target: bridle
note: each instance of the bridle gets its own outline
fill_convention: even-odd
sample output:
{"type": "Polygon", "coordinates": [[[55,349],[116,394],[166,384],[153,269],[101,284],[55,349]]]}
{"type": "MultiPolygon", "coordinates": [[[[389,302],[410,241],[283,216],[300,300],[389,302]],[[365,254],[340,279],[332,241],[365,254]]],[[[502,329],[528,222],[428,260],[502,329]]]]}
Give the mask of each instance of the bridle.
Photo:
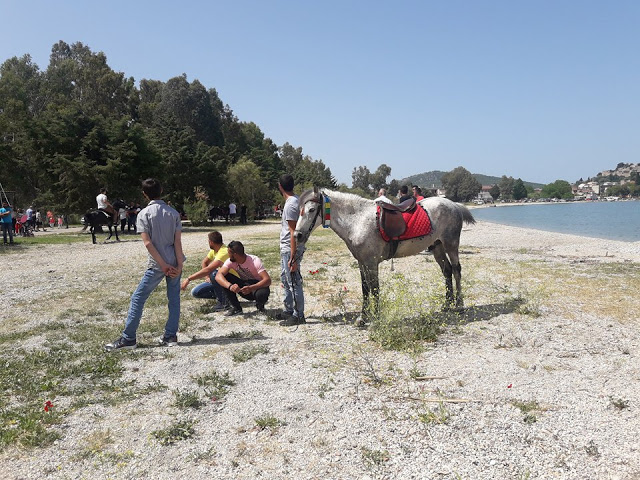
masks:
{"type": "Polygon", "coordinates": [[[323,228],[330,228],[330,211],[331,205],[330,198],[322,192],[318,192],[317,196],[309,200],[310,201],[318,204],[318,208],[314,216],[313,220],[310,224],[307,233],[307,238],[310,236],[312,231],[319,216],[322,215],[322,224],[323,228]]]}

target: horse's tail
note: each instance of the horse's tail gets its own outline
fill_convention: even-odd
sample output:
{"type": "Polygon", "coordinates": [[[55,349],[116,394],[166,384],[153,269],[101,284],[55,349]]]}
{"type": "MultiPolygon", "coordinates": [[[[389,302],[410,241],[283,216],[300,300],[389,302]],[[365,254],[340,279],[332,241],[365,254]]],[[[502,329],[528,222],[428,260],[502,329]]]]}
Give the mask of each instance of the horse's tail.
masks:
{"type": "Polygon", "coordinates": [[[461,204],[457,203],[456,204],[461,213],[463,218],[463,222],[467,224],[474,224],[477,222],[476,221],[469,209],[465,206],[461,204]]]}

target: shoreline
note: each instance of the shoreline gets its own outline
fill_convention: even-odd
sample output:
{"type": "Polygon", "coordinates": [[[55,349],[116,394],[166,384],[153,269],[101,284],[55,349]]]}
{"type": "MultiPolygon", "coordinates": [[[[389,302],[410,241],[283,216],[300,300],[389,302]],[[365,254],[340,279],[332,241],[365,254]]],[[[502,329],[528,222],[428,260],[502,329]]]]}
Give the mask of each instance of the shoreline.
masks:
{"type": "Polygon", "coordinates": [[[640,263],[640,241],[630,242],[597,238],[573,234],[553,232],[518,226],[511,226],[478,219],[476,225],[468,225],[464,227],[461,235],[461,245],[467,245],[480,248],[505,249],[529,249],[544,252],[551,256],[563,256],[573,258],[597,258],[608,262],[621,260],[640,263]]]}

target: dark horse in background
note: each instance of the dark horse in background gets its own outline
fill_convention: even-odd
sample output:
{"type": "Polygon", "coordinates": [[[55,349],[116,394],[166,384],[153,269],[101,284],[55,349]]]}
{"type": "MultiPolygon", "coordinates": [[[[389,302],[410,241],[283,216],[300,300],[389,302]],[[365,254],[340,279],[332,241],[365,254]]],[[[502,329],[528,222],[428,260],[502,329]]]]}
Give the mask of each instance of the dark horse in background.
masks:
{"type": "MultiPolygon", "coordinates": [[[[97,244],[95,232],[98,227],[103,226],[107,226],[109,230],[109,234],[105,241],[105,242],[112,238],[113,235],[112,228],[114,224],[112,215],[106,213],[96,209],[87,212],[84,217],[84,223],[85,227],[89,227],[92,237],[93,244],[97,244]]],[[[117,213],[120,208],[129,209],[127,205],[121,200],[116,200],[112,205],[117,213]]],[[[118,227],[116,223],[115,229],[116,241],[120,241],[118,234],[118,227]]]]}

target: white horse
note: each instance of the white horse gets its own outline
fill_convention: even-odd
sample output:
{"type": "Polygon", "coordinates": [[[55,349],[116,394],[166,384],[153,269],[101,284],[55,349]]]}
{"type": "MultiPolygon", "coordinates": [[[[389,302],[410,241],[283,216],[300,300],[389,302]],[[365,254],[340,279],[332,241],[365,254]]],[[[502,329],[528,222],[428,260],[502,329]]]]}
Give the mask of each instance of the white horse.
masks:
{"type": "Polygon", "coordinates": [[[428,235],[398,242],[386,242],[378,230],[377,207],[374,201],[352,194],[314,188],[303,193],[299,200],[301,210],[294,234],[298,244],[306,244],[313,230],[329,220],[329,226],[345,243],[358,262],[361,276],[363,297],[362,317],[355,323],[362,326],[369,315],[377,315],[379,284],[378,266],[382,261],[397,257],[411,256],[427,249],[432,252],[445,278],[447,306],[452,306],[454,301],[452,274],[456,282],[455,306],[461,308],[463,304],[461,289],[461,268],[459,260],[459,241],[463,223],[475,223],[475,219],[465,206],[440,197],[429,197],[418,202],[428,213],[431,223],[431,231],[428,235]],[[372,295],[374,303],[370,304],[372,295]]]}

